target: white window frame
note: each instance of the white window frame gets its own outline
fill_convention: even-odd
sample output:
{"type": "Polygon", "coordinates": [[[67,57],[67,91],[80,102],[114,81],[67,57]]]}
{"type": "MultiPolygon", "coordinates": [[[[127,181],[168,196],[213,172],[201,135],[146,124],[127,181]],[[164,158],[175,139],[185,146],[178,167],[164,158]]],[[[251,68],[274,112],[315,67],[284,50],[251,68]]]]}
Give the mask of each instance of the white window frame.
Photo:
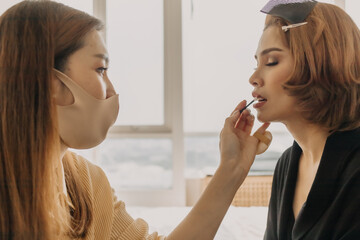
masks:
{"type": "MultiPolygon", "coordinates": [[[[185,193],[185,187],[184,168],[185,164],[184,143],[183,120],[183,112],[182,69],[182,21],[181,0],[163,0],[164,6],[164,125],[143,126],[114,126],[109,130],[108,138],[169,138],[172,142],[172,163],[173,181],[171,189],[143,190],[128,190],[116,189],[118,197],[129,205],[158,206],[184,206],[186,198],[185,193]]],[[[106,0],[93,0],[93,12],[95,16],[103,21],[105,25],[107,21],[106,14],[106,0]]],[[[94,150],[94,157],[96,161],[98,151],[94,150]]],[[[106,42],[106,27],[104,33],[104,39],[106,42]]]]}

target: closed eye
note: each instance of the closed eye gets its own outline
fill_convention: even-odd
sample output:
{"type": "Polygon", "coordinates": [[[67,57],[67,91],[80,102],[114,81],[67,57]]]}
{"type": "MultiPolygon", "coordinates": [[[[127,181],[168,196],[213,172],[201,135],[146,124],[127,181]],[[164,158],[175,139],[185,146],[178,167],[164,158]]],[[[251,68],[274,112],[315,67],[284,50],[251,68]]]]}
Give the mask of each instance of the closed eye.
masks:
{"type": "Polygon", "coordinates": [[[276,61],[268,63],[267,62],[266,66],[274,66],[278,64],[278,62],[276,61]]]}

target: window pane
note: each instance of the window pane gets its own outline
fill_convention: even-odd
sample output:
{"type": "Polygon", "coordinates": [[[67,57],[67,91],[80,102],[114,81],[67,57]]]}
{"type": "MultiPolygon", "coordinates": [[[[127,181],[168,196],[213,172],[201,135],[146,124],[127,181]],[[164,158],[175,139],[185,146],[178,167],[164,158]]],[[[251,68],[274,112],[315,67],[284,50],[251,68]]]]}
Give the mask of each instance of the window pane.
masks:
{"type": "Polygon", "coordinates": [[[122,189],[164,189],[171,188],[172,184],[172,147],[170,139],[113,139],[109,138],[99,148],[98,162],[97,163],[106,173],[112,187],[117,190],[122,189]]]}
{"type": "MultiPolygon", "coordinates": [[[[202,177],[213,174],[219,165],[220,161],[219,140],[219,136],[215,135],[213,136],[209,135],[207,136],[189,136],[185,138],[186,164],[186,177],[191,178],[198,177],[202,177]]],[[[285,149],[292,145],[293,139],[289,134],[280,132],[273,132],[273,141],[268,150],[263,154],[256,156],[254,163],[251,168],[249,174],[252,175],[272,175],[277,161],[285,149]]]]}
{"type": "Polygon", "coordinates": [[[108,74],[120,96],[120,110],[118,120],[116,124],[125,125],[162,125],[164,122],[164,73],[163,60],[164,51],[163,28],[163,0],[109,0],[107,3],[107,42],[110,59],[110,68],[108,74]]]}
{"type": "MultiPolygon", "coordinates": [[[[232,112],[237,103],[244,99],[252,100],[251,93],[253,89],[248,80],[256,66],[254,56],[264,25],[266,15],[259,11],[269,0],[248,1],[246,2],[235,0],[220,1],[216,0],[199,1],[183,0],[183,34],[184,100],[184,127],[191,137],[185,138],[186,160],[186,177],[193,177],[213,174],[220,161],[219,144],[219,134],[223,126],[225,118],[232,112]],[[210,134],[201,133],[214,133],[212,138],[210,134]]],[[[250,174],[271,174],[279,157],[284,150],[292,145],[293,139],[282,124],[274,123],[269,128],[273,135],[273,140],[270,147],[264,154],[257,156],[252,168],[250,174]]],[[[255,130],[261,125],[256,121],[255,130]]],[[[252,108],[253,113],[257,112],[252,108]]]]}
{"type": "Polygon", "coordinates": [[[183,40],[184,96],[184,126],[186,132],[220,132],[226,117],[230,114],[237,103],[244,99],[251,100],[252,86],[247,82],[257,64],[254,56],[264,24],[265,15],[259,11],[269,0],[247,1],[245,5],[243,1],[234,0],[222,1],[215,0],[199,1],[183,0],[183,40]]]}
{"type": "Polygon", "coordinates": [[[360,4],[359,0],[346,0],[346,2],[345,7],[347,12],[351,17],[357,25],[359,28],[360,26],[360,16],[359,14],[360,4]]]}

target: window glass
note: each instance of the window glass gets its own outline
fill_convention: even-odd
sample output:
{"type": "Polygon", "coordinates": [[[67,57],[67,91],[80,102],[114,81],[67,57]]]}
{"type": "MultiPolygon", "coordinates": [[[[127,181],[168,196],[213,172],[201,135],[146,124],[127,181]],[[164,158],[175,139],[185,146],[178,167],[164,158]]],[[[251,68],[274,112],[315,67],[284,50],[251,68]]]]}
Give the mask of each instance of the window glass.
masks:
{"type": "Polygon", "coordinates": [[[116,124],[123,125],[160,125],[164,124],[164,52],[163,10],[163,0],[107,0],[107,42],[110,59],[110,67],[108,74],[116,89],[120,97],[120,106],[119,117],[116,124]]]}
{"type": "Polygon", "coordinates": [[[150,139],[118,139],[108,138],[105,142],[98,147],[98,159],[97,163],[106,173],[112,187],[117,190],[122,189],[166,189],[171,188],[173,175],[172,166],[172,146],[171,139],[162,138],[150,139]]]}
{"type": "MultiPolygon", "coordinates": [[[[219,140],[219,136],[203,136],[194,134],[196,135],[186,137],[185,140],[186,162],[186,170],[185,175],[187,178],[202,177],[209,175],[213,175],[219,165],[220,161],[219,140]]],[[[272,133],[274,139],[268,150],[263,154],[257,155],[253,164],[248,175],[272,175],[278,159],[283,151],[292,145],[293,139],[287,132],[278,132],[276,131],[272,133]]]]}
{"type": "MultiPolygon", "coordinates": [[[[220,132],[223,126],[225,118],[231,113],[236,105],[243,99],[252,100],[251,94],[253,89],[248,80],[256,66],[254,56],[264,25],[265,15],[259,11],[269,0],[248,1],[246,2],[235,0],[222,1],[214,0],[201,1],[197,0],[183,0],[183,69],[184,91],[184,127],[188,136],[185,141],[186,155],[186,176],[191,176],[205,174],[211,174],[218,165],[220,157],[218,144],[220,132]]],[[[282,124],[271,124],[269,129],[273,135],[273,141],[267,152],[257,158],[250,174],[265,172],[271,174],[278,158],[285,149],[292,145],[293,139],[282,124]]],[[[261,123],[256,123],[254,130],[259,127],[261,123]]],[[[251,109],[255,115],[256,111],[251,109]]]]}
{"type": "Polygon", "coordinates": [[[260,9],[266,4],[268,0],[250,1],[245,2],[234,0],[225,1],[210,0],[206,1],[184,0],[183,5],[183,48],[184,94],[184,126],[186,132],[220,132],[225,118],[230,114],[237,103],[244,99],[251,100],[252,88],[248,82],[256,63],[254,56],[263,27],[266,14],[260,13],[260,9]]]}

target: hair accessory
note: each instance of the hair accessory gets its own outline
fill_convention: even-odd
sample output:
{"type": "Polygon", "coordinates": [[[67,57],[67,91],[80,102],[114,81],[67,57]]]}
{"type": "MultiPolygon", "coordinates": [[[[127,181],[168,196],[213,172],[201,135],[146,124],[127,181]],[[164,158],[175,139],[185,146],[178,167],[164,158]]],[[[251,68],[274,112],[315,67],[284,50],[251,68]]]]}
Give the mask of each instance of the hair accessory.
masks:
{"type": "Polygon", "coordinates": [[[288,30],[288,29],[297,27],[307,24],[307,22],[301,22],[303,23],[292,24],[290,25],[282,26],[282,30],[285,32],[289,31],[288,30]]]}
{"type": "Polygon", "coordinates": [[[291,23],[291,25],[285,26],[284,25],[282,29],[286,32],[288,29],[304,25],[308,22],[304,22],[307,17],[311,12],[317,3],[317,1],[313,0],[270,0],[261,10],[261,12],[271,15],[280,17],[291,23]]]}

